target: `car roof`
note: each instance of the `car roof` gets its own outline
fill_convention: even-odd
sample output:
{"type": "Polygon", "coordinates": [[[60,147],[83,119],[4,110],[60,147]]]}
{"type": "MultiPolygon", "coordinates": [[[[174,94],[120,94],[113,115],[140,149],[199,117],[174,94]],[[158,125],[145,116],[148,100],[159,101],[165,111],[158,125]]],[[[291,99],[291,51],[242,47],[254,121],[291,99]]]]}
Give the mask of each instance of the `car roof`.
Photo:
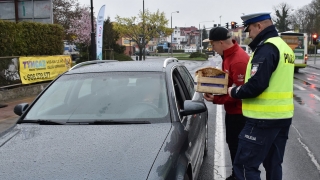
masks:
{"type": "Polygon", "coordinates": [[[146,61],[120,61],[112,60],[106,61],[103,63],[99,63],[100,60],[96,60],[95,63],[93,63],[86,65],[86,63],[90,63],[91,62],[86,62],[81,66],[75,67],[75,66],[69,70],[66,74],[76,74],[80,73],[99,72],[111,72],[109,71],[118,72],[126,72],[132,71],[141,72],[163,72],[164,68],[164,66],[163,68],[164,62],[160,60],[158,61],[154,61],[150,62],[146,61]]]}

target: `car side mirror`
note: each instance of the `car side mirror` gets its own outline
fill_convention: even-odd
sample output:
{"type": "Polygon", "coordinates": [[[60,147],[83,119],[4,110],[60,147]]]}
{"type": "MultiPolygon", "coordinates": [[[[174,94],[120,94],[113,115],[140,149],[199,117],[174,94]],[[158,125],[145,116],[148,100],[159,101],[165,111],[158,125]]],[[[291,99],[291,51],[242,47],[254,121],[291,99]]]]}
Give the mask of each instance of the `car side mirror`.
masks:
{"type": "Polygon", "coordinates": [[[200,101],[186,100],[184,102],[184,109],[180,110],[180,114],[181,116],[185,116],[190,115],[197,114],[207,111],[207,108],[204,102],[200,101]]]}
{"type": "Polygon", "coordinates": [[[13,108],[15,109],[13,110],[16,115],[21,116],[29,106],[29,104],[27,103],[22,103],[17,105],[13,108]]]}

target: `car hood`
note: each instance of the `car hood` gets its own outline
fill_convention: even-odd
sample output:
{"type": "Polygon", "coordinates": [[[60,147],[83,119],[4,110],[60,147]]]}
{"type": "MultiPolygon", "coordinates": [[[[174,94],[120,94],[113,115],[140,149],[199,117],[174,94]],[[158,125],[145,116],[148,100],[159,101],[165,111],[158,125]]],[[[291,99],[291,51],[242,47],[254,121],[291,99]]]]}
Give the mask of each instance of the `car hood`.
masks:
{"type": "Polygon", "coordinates": [[[0,138],[0,175],[1,179],[146,179],[156,157],[171,127],[171,123],[162,123],[160,124],[126,125],[47,125],[25,124],[18,124],[10,131],[0,138]]]}

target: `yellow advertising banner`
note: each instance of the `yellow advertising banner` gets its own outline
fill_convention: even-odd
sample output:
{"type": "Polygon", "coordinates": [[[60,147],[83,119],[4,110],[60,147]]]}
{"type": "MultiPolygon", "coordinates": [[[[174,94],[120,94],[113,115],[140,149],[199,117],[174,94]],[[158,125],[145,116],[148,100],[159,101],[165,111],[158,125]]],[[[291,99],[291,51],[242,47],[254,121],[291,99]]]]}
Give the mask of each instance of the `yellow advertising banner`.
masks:
{"type": "Polygon", "coordinates": [[[71,65],[72,61],[70,55],[60,55],[58,56],[37,56],[23,57],[19,57],[19,71],[22,83],[23,84],[28,84],[45,81],[52,80],[56,78],[59,75],[65,72],[71,68],[71,65]]]}

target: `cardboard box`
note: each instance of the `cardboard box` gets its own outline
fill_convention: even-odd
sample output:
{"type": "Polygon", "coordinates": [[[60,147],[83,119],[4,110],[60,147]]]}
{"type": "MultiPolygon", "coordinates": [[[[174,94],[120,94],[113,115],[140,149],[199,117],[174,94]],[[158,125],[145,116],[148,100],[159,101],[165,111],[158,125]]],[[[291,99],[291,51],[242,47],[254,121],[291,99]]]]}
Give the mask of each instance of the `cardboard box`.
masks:
{"type": "Polygon", "coordinates": [[[227,94],[228,86],[228,74],[225,72],[219,69],[212,67],[206,67],[200,69],[196,71],[195,76],[195,90],[198,92],[206,93],[221,94],[227,94]]]}

